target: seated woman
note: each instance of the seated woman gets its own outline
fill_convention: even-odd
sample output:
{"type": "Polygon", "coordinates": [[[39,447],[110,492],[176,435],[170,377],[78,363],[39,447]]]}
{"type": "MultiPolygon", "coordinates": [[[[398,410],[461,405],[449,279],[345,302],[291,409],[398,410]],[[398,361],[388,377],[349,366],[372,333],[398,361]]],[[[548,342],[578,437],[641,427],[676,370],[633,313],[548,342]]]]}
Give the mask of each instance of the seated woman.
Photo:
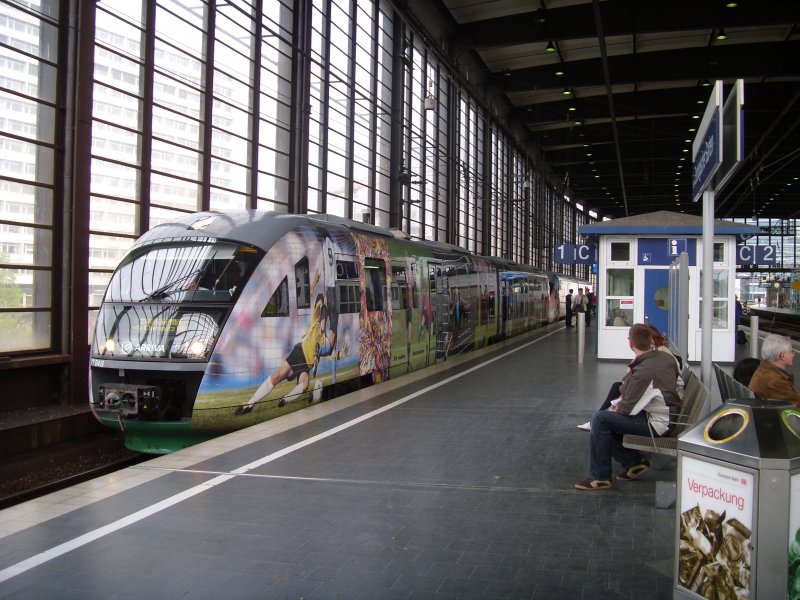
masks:
{"type": "Polygon", "coordinates": [[[733,378],[737,381],[745,386],[749,386],[749,384],[753,374],[759,366],[761,361],[757,358],[752,358],[748,357],[740,360],[734,367],[733,372],[733,378]]]}

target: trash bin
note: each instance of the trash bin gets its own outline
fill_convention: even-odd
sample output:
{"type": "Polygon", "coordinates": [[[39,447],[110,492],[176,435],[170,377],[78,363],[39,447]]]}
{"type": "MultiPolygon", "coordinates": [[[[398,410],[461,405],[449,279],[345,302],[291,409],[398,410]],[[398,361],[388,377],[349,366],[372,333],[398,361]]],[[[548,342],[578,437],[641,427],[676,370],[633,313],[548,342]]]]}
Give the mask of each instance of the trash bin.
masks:
{"type": "Polygon", "coordinates": [[[674,587],[673,598],[748,598],[800,600],[800,412],[789,402],[769,400],[743,399],[729,401],[682,435],[678,442],[678,485],[674,587]]]}

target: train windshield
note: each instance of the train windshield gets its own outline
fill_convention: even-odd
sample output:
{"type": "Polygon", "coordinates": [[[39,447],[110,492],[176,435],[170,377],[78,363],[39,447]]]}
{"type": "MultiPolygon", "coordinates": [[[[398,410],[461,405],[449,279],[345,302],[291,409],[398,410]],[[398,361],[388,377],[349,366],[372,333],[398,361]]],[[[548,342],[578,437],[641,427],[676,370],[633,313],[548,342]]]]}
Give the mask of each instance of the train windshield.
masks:
{"type": "Polygon", "coordinates": [[[146,247],[129,254],[114,274],[106,291],[104,302],[169,303],[232,303],[233,299],[250,274],[257,260],[257,253],[253,248],[218,242],[167,245],[146,247]]]}
{"type": "Polygon", "coordinates": [[[96,357],[137,359],[148,358],[207,360],[225,317],[260,257],[254,249],[233,244],[216,242],[145,247],[128,255],[112,277],[97,318],[91,354],[96,357]]]}

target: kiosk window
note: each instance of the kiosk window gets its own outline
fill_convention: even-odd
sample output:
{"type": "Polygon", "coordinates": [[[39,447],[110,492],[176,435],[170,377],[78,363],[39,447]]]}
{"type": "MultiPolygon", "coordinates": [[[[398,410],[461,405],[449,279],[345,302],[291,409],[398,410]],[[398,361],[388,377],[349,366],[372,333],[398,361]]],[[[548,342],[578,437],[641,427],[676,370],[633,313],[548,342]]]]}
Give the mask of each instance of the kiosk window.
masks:
{"type": "Polygon", "coordinates": [[[628,262],[631,260],[630,255],[630,242],[611,242],[610,246],[611,262],[628,262]]]}

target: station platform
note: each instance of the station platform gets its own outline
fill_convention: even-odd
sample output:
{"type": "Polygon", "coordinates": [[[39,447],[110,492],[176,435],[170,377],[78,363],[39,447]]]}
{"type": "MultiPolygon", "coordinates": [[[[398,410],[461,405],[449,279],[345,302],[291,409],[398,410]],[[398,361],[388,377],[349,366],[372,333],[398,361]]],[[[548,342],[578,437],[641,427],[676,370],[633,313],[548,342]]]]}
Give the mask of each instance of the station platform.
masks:
{"type": "Polygon", "coordinates": [[[572,487],[588,474],[589,436],[575,427],[589,418],[606,395],[609,385],[621,377],[627,361],[597,361],[594,328],[588,329],[583,363],[577,363],[577,333],[558,324],[476,353],[453,357],[437,366],[338,398],[17,506],[0,511],[0,595],[4,598],[267,598],[271,599],[492,598],[672,598],[676,511],[655,507],[655,481],[675,479],[675,463],[666,459],[637,481],[615,482],[613,491],[581,492],[572,487]]]}

